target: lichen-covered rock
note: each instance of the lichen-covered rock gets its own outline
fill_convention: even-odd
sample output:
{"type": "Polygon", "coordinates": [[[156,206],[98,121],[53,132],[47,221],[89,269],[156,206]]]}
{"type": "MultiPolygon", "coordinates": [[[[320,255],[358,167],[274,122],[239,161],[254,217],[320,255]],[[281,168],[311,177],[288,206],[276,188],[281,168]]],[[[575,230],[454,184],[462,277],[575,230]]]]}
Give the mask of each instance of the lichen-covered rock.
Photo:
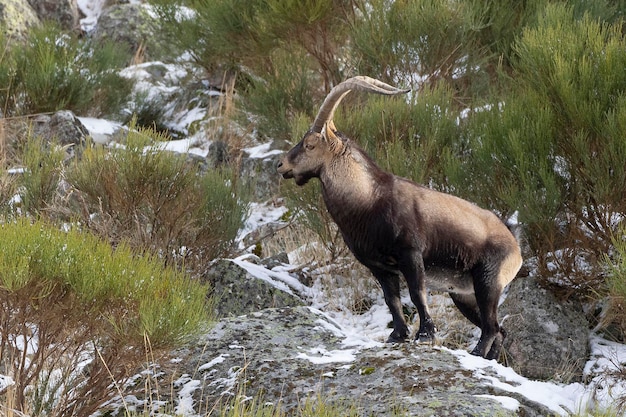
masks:
{"type": "Polygon", "coordinates": [[[281,178],[277,172],[276,167],[284,152],[279,146],[283,144],[276,144],[273,142],[251,148],[245,151],[241,161],[241,176],[242,180],[254,186],[253,190],[255,198],[259,201],[263,201],[268,199],[274,197],[277,193],[281,178]]]}
{"type": "Polygon", "coordinates": [[[32,118],[32,122],[33,134],[41,137],[49,141],[55,140],[62,145],[73,146],[85,144],[86,139],[89,135],[89,131],[76,116],[73,112],[66,110],[62,110],[51,114],[44,114],[38,115],[32,118]]]}
{"type": "Polygon", "coordinates": [[[35,12],[29,4],[27,0],[0,0],[0,24],[7,35],[15,39],[20,39],[24,37],[29,29],[40,24],[40,21],[35,12]]]}
{"type": "Polygon", "coordinates": [[[140,4],[116,4],[104,9],[97,22],[93,37],[99,40],[109,40],[114,42],[121,47],[125,47],[130,54],[140,53],[145,60],[158,59],[159,48],[156,47],[155,40],[157,36],[155,35],[156,31],[155,19],[144,5],[140,4]]]}
{"type": "Polygon", "coordinates": [[[223,319],[214,328],[188,348],[177,352],[176,369],[160,369],[163,378],[178,381],[170,401],[175,402],[192,393],[194,410],[185,410],[193,415],[201,410],[219,409],[218,403],[259,396],[261,401],[280,404],[288,416],[306,401],[322,401],[337,407],[348,406],[357,408],[358,415],[369,416],[517,416],[539,416],[552,415],[550,411],[518,394],[496,388],[496,384],[484,382],[500,378],[486,368],[478,374],[463,367],[456,356],[447,350],[417,344],[383,345],[347,337],[340,327],[320,311],[304,306],[299,307],[268,309],[242,316],[223,319]],[[503,407],[503,402],[517,405],[517,409],[503,407]]]}
{"type": "Polygon", "coordinates": [[[522,375],[535,379],[569,382],[573,380],[580,380],[589,354],[589,327],[581,307],[569,302],[559,301],[548,290],[541,288],[533,277],[519,277],[510,284],[507,297],[500,308],[500,318],[504,318],[503,327],[509,332],[504,344],[509,365],[522,375]]]}
{"type": "Polygon", "coordinates": [[[257,278],[251,275],[244,269],[232,261],[223,259],[218,261],[209,268],[202,278],[211,284],[213,295],[217,297],[216,313],[218,317],[238,316],[271,307],[285,307],[303,305],[302,300],[295,295],[285,291],[286,288],[280,289],[270,281],[257,278]]]}

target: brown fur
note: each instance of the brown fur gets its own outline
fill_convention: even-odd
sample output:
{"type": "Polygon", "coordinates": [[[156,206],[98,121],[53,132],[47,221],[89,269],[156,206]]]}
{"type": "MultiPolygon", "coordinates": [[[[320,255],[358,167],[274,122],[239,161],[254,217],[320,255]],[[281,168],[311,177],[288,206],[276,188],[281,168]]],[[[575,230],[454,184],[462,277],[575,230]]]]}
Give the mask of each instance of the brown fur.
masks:
{"type": "MultiPolygon", "coordinates": [[[[407,340],[409,333],[400,302],[399,277],[403,275],[420,318],[420,326],[415,339],[432,340],[436,331],[426,305],[426,282],[432,289],[448,291],[461,312],[482,330],[480,341],[471,353],[492,359],[498,357],[502,342],[506,334],[497,322],[497,306],[502,289],[514,278],[520,267],[522,260],[519,246],[514,236],[500,219],[492,213],[460,198],[432,190],[382,170],[363,150],[334,130],[332,112],[319,110],[328,118],[320,132],[308,131],[297,145],[287,153],[277,167],[285,179],[294,178],[300,186],[312,178],[321,180],[324,201],[333,219],[337,224],[347,245],[359,261],[369,268],[381,285],[394,322],[394,329],[389,338],[393,342],[407,340]]],[[[338,103],[326,100],[324,105],[334,109],[338,103]]]]}

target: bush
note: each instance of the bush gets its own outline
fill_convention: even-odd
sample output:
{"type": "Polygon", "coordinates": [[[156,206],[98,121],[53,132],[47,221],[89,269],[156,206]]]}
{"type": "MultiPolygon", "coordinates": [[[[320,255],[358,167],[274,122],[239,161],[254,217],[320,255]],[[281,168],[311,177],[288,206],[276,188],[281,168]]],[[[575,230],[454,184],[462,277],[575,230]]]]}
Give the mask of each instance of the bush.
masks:
{"type": "Polygon", "coordinates": [[[78,205],[73,205],[72,210],[89,229],[116,245],[124,240],[139,252],[147,250],[160,256],[169,264],[174,263],[191,267],[204,264],[208,261],[228,253],[247,212],[247,195],[238,184],[236,177],[225,171],[212,171],[200,173],[199,168],[185,156],[160,150],[155,142],[162,141],[166,138],[150,129],[134,130],[131,125],[124,142],[124,148],[108,150],[96,147],[85,150],[82,159],[76,162],[67,173],[67,181],[76,188],[78,205]]]}
{"type": "Polygon", "coordinates": [[[261,134],[280,139],[288,139],[289,119],[300,112],[306,112],[313,118],[316,105],[332,86],[343,79],[341,57],[347,29],[346,20],[353,12],[353,2],[344,0],[303,1],[287,0],[257,0],[253,1],[233,0],[220,0],[209,2],[198,0],[184,2],[188,13],[182,13],[179,2],[153,0],[171,40],[176,43],[179,50],[189,51],[197,63],[212,73],[225,72],[225,80],[236,79],[235,89],[249,100],[244,101],[247,109],[261,118],[259,128],[261,134]]]}
{"type": "Polygon", "coordinates": [[[62,173],[63,167],[63,161],[66,155],[65,149],[53,141],[46,144],[44,139],[37,137],[29,137],[26,141],[22,161],[25,168],[20,180],[21,188],[21,196],[24,210],[29,213],[35,214],[43,212],[51,206],[57,194],[57,190],[62,173]]]}
{"type": "Polygon", "coordinates": [[[63,33],[56,25],[48,24],[30,30],[24,43],[10,43],[10,39],[1,39],[0,49],[6,51],[0,60],[0,80],[6,88],[0,89],[0,101],[3,105],[3,111],[6,116],[16,116],[60,110],[69,110],[85,115],[115,114],[131,90],[130,82],[118,75],[117,70],[129,60],[128,56],[120,53],[120,49],[111,43],[95,44],[91,41],[80,40],[74,35],[63,33]]]}
{"type": "Polygon", "coordinates": [[[136,371],[149,348],[155,355],[184,341],[209,319],[206,297],[206,288],[171,268],[163,268],[162,262],[152,257],[135,257],[127,245],[121,243],[115,250],[92,235],[72,229],[64,232],[44,222],[21,219],[0,225],[2,236],[0,243],[0,299],[3,306],[0,323],[0,357],[3,373],[14,380],[7,392],[7,401],[15,410],[34,416],[91,415],[99,407],[118,393],[115,387],[120,386],[136,371]]]}
{"type": "Polygon", "coordinates": [[[614,246],[613,256],[605,256],[605,264],[608,268],[607,281],[609,297],[609,308],[604,319],[606,321],[605,325],[617,324],[619,334],[613,336],[617,339],[623,341],[626,339],[626,224],[622,219],[622,226],[616,233],[612,241],[614,246]]]}
{"type": "Polygon", "coordinates": [[[371,95],[358,95],[348,96],[337,113],[336,124],[339,130],[344,132],[366,150],[378,163],[382,168],[420,183],[429,183],[437,188],[447,189],[447,173],[454,171],[458,160],[457,156],[463,152],[466,145],[462,139],[457,121],[458,113],[452,100],[453,92],[442,83],[438,87],[423,90],[419,95],[405,96],[394,98],[371,95]],[[358,103],[361,98],[365,103],[358,103]]]}
{"type": "Polygon", "coordinates": [[[465,181],[462,189],[473,189],[475,200],[485,202],[487,206],[520,210],[520,220],[528,226],[528,239],[534,253],[539,255],[544,277],[549,280],[555,271],[548,264],[557,264],[559,283],[580,293],[596,292],[603,287],[603,276],[598,268],[599,254],[608,252],[615,227],[614,214],[626,212],[626,173],[620,167],[626,166],[626,142],[622,139],[626,121],[626,78],[623,69],[626,64],[621,24],[604,24],[586,15],[578,19],[572,8],[560,3],[546,8],[535,27],[526,28],[514,46],[516,55],[512,62],[516,77],[510,81],[511,89],[503,93],[490,109],[473,114],[466,122],[471,151],[467,159],[472,185],[465,181]]]}

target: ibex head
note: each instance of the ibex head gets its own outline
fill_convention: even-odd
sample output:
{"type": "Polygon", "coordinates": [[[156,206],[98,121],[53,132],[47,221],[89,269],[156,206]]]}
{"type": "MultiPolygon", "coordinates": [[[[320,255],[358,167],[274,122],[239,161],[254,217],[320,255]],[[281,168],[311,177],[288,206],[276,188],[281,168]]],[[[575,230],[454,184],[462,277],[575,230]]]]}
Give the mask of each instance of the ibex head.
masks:
{"type": "Polygon", "coordinates": [[[355,90],[387,95],[394,95],[406,93],[411,90],[397,88],[372,78],[364,76],[357,76],[344,81],[333,88],[325,99],[315,119],[311,128],[303,137],[301,141],[288,152],[278,164],[278,172],[286,179],[294,178],[297,185],[304,185],[312,178],[319,177],[322,169],[331,162],[334,156],[340,154],[344,147],[342,140],[336,134],[336,129],[333,122],[333,115],[340,102],[350,91],[355,90]]]}

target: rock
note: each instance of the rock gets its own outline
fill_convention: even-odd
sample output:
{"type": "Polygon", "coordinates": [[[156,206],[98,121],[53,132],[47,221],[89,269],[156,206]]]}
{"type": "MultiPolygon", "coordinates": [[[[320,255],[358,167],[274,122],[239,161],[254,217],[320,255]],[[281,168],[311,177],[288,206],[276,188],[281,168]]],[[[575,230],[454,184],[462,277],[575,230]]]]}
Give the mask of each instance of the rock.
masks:
{"type": "Polygon", "coordinates": [[[44,114],[36,116],[32,119],[33,134],[39,136],[49,141],[56,140],[62,145],[67,145],[72,146],[85,144],[86,139],[89,135],[89,131],[76,116],[72,111],[62,110],[51,114],[44,114]]]}
{"type": "Polygon", "coordinates": [[[302,301],[295,295],[284,291],[267,281],[252,276],[244,269],[232,261],[228,260],[218,260],[204,275],[202,279],[209,282],[212,287],[212,293],[219,298],[216,307],[218,317],[237,316],[261,310],[270,307],[282,307],[303,305],[302,301]]]}
{"type": "Polygon", "coordinates": [[[218,106],[221,99],[221,93],[213,89],[208,83],[205,71],[189,63],[179,64],[167,64],[158,61],[154,61],[131,66],[119,72],[122,76],[133,81],[135,98],[127,112],[127,117],[134,116],[138,125],[156,127],[160,130],[167,130],[172,137],[186,137],[190,138],[195,134],[199,134],[202,147],[207,146],[206,138],[214,135],[204,130],[207,116],[213,106],[218,106]],[[178,131],[182,127],[184,131],[178,131]]]}
{"type": "Polygon", "coordinates": [[[48,20],[59,23],[61,27],[67,30],[76,30],[79,26],[79,22],[80,16],[77,4],[77,0],[28,0],[28,2],[41,21],[48,20]]]}
{"type": "Polygon", "coordinates": [[[277,149],[273,149],[271,143],[252,148],[252,153],[245,151],[241,163],[241,179],[253,185],[254,197],[259,201],[264,201],[277,195],[281,176],[276,172],[276,167],[284,152],[277,149]],[[257,148],[267,147],[259,152],[257,148]]]}
{"type": "Polygon", "coordinates": [[[209,151],[207,157],[208,163],[210,167],[214,169],[221,168],[228,165],[231,161],[229,148],[227,143],[220,140],[212,142],[209,146],[209,151]]]}
{"type": "Polygon", "coordinates": [[[301,306],[267,309],[244,316],[223,319],[210,331],[189,347],[176,352],[175,366],[157,370],[162,379],[176,381],[175,389],[168,401],[180,401],[181,397],[191,392],[194,400],[194,410],[187,410],[189,414],[212,409],[219,403],[258,396],[260,401],[281,405],[287,415],[292,415],[306,401],[322,401],[335,407],[356,407],[355,415],[395,416],[399,415],[458,416],[539,416],[552,415],[550,411],[518,394],[495,387],[508,385],[488,382],[500,378],[487,365],[477,373],[464,368],[457,357],[449,351],[417,344],[381,345],[357,348],[345,344],[346,336],[337,324],[317,310],[301,306]],[[519,404],[516,411],[504,407],[498,399],[519,404]]]}
{"type": "Polygon", "coordinates": [[[99,18],[95,29],[93,33],[93,37],[98,40],[109,40],[114,42],[121,47],[125,47],[131,55],[139,54],[146,60],[159,59],[158,53],[159,49],[156,47],[155,40],[156,27],[155,20],[144,5],[138,4],[115,4],[105,8],[99,18]]]}
{"type": "Polygon", "coordinates": [[[508,335],[504,342],[506,357],[509,365],[519,373],[529,378],[544,380],[555,380],[561,382],[569,382],[582,379],[583,369],[589,354],[589,327],[581,307],[569,302],[560,301],[549,291],[539,286],[534,277],[518,277],[509,285],[508,294],[499,311],[500,317],[508,335]]]}
{"type": "Polygon", "coordinates": [[[40,25],[40,21],[35,12],[30,5],[27,0],[0,0],[0,24],[2,25],[6,35],[16,39],[20,39],[24,38],[28,30],[32,27],[40,25]]]}
{"type": "Polygon", "coordinates": [[[89,135],[89,132],[79,119],[70,111],[58,111],[51,114],[41,114],[30,117],[21,117],[6,119],[4,121],[5,142],[9,151],[8,163],[13,164],[18,163],[19,156],[28,139],[32,137],[39,137],[46,143],[53,142],[66,147],[66,151],[68,158],[80,152],[85,144],[86,139],[89,135]]]}

